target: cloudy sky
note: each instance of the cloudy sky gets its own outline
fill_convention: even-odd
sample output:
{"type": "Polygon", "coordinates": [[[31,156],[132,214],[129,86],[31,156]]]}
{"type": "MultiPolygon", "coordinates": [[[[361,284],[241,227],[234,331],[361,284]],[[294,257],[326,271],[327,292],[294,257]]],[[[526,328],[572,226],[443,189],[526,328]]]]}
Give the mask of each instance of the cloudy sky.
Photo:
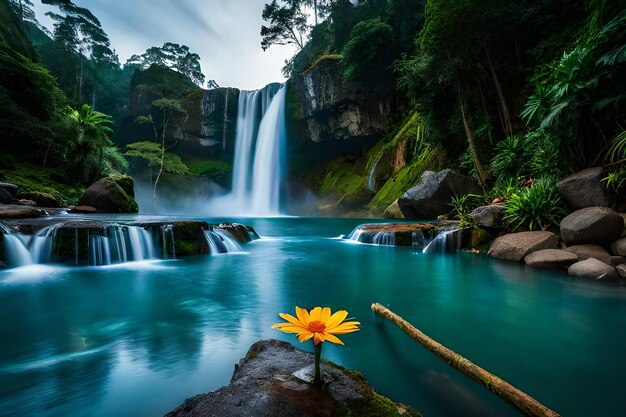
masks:
{"type": "MultiPolygon", "coordinates": [[[[219,85],[251,90],[260,88],[271,82],[284,81],[281,71],[284,61],[293,55],[294,49],[290,46],[273,46],[264,53],[260,46],[261,15],[264,4],[270,0],[74,0],[75,4],[87,8],[101,21],[103,28],[110,38],[112,46],[117,52],[122,63],[134,53],[142,54],[149,46],[161,46],[168,41],[189,46],[192,52],[200,54],[202,67],[207,80],[214,79],[219,85]]],[[[43,14],[51,9],[38,1],[33,1],[38,20],[51,29],[51,21],[43,14]]]]}

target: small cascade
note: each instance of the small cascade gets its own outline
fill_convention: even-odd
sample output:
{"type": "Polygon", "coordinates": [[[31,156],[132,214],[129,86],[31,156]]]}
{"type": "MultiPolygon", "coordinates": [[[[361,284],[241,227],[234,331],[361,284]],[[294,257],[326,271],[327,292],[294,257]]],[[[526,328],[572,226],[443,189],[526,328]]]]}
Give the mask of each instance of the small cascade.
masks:
{"type": "Polygon", "coordinates": [[[381,153],[373,164],[368,177],[368,188],[371,192],[375,191],[375,184],[376,186],[375,176],[374,176],[377,165],[382,157],[382,153],[381,153]]]}
{"type": "Polygon", "coordinates": [[[133,261],[139,261],[156,258],[156,252],[151,234],[146,230],[137,226],[115,225],[111,225],[98,230],[102,233],[89,233],[89,258],[88,263],[95,266],[108,265],[133,261]]]}
{"type": "Polygon", "coordinates": [[[411,235],[411,246],[417,251],[422,251],[426,247],[428,242],[423,232],[421,231],[414,231],[411,235]]]}
{"type": "Polygon", "coordinates": [[[174,233],[174,228],[173,224],[161,225],[161,235],[163,252],[162,255],[163,258],[176,258],[176,253],[174,233]],[[167,251],[169,247],[171,250],[167,251]]]}
{"type": "Polygon", "coordinates": [[[51,259],[52,250],[56,236],[58,225],[53,225],[42,229],[33,235],[18,233],[12,233],[8,227],[3,227],[2,232],[4,236],[5,249],[9,266],[24,266],[39,263],[49,263],[51,259]]]}
{"type": "Polygon", "coordinates": [[[227,231],[216,229],[212,230],[203,230],[211,254],[216,254],[237,252],[241,252],[241,248],[231,235],[227,231]]]}
{"type": "Polygon", "coordinates": [[[393,231],[385,231],[369,232],[360,228],[356,228],[347,239],[361,243],[378,245],[383,246],[396,246],[396,233],[393,231]]]}
{"type": "Polygon", "coordinates": [[[438,235],[423,249],[423,253],[438,253],[440,254],[459,251],[463,247],[462,234],[457,227],[452,228],[442,229],[438,235]]]}

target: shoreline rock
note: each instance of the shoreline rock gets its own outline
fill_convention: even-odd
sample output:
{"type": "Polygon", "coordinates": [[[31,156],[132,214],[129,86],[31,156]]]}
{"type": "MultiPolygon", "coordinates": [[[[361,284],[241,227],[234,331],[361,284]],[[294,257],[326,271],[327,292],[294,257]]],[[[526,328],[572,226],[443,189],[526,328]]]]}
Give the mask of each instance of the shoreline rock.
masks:
{"type": "Polygon", "coordinates": [[[235,366],[235,370],[229,384],[217,390],[189,398],[164,417],[200,417],[209,416],[232,417],[248,416],[261,417],[323,417],[340,415],[366,417],[391,417],[396,416],[417,417],[422,415],[409,406],[397,403],[375,392],[360,373],[346,369],[324,360],[321,366],[324,383],[321,387],[313,385],[297,377],[307,373],[307,366],[315,363],[313,354],[299,350],[288,343],[272,339],[257,342],[252,345],[245,357],[235,366]]]}

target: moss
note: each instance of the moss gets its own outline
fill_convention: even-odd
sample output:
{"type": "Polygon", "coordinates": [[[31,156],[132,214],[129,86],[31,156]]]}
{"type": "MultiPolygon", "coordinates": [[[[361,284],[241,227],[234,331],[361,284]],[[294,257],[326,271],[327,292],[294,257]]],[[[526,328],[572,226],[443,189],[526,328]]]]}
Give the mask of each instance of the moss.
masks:
{"type": "Polygon", "coordinates": [[[209,253],[209,249],[202,229],[209,227],[207,223],[201,222],[188,221],[186,222],[174,222],[174,235],[176,256],[179,257],[184,256],[204,254],[209,253]]]}
{"type": "Polygon", "coordinates": [[[3,172],[8,182],[16,184],[20,187],[20,193],[39,192],[48,194],[65,205],[71,205],[76,203],[80,198],[84,191],[84,187],[80,184],[65,184],[55,180],[63,178],[55,169],[49,168],[44,168],[36,165],[13,160],[10,169],[4,169],[3,172]]]}
{"type": "Polygon", "coordinates": [[[223,175],[232,175],[232,164],[225,161],[200,159],[187,159],[185,162],[189,168],[192,175],[196,176],[217,177],[223,175]]]}
{"type": "Polygon", "coordinates": [[[303,75],[309,72],[313,69],[319,64],[326,61],[338,61],[342,60],[343,56],[340,54],[324,54],[320,56],[302,73],[303,75]]]}
{"type": "Polygon", "coordinates": [[[114,175],[110,177],[117,185],[121,187],[124,192],[129,196],[135,198],[134,187],[134,179],[127,175],[114,175]]]}

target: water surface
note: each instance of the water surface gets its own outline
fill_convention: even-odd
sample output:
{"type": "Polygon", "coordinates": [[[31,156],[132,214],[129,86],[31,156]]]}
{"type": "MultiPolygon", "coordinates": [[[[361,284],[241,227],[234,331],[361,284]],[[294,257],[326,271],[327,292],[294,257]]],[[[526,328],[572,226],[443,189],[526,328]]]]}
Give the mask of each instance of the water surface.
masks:
{"type": "Polygon", "coordinates": [[[107,267],[36,266],[0,271],[0,415],[45,416],[154,416],[164,414],[190,396],[219,388],[229,381],[234,366],[253,342],[265,338],[279,338],[311,351],[312,343],[299,344],[294,336],[270,329],[279,312],[293,312],[294,305],[309,308],[319,305],[345,310],[362,322],[362,331],[344,336],[345,347],[325,344],[323,356],[344,366],[362,371],[377,391],[415,407],[428,416],[517,416],[514,410],[485,389],[447,366],[390,324],[371,314],[370,303],[381,302],[434,338],[537,398],[564,416],[625,416],[626,404],[621,400],[626,379],[626,331],[626,288],[573,279],[561,274],[530,270],[514,263],[494,261],[482,255],[465,254],[441,255],[416,253],[410,248],[377,247],[335,239],[363,221],[351,219],[244,219],[264,238],[244,246],[245,253],[125,264],[107,267]]]}

